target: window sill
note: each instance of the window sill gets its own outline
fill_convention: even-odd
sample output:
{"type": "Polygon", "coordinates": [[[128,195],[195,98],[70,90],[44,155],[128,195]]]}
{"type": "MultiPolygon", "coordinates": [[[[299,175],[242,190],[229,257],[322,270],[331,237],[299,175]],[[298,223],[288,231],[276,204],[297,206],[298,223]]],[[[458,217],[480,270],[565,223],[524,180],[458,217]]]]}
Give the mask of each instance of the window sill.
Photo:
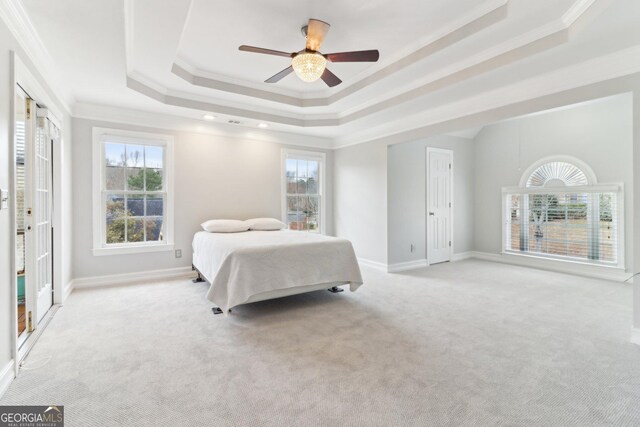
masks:
{"type": "Polygon", "coordinates": [[[515,259],[519,259],[532,264],[541,264],[545,263],[570,266],[574,266],[576,268],[591,268],[595,270],[614,270],[625,271],[625,268],[623,264],[618,265],[597,263],[584,262],[579,260],[566,259],[551,257],[540,256],[533,254],[514,252],[506,250],[501,252],[503,256],[512,257],[515,259]]]}
{"type": "Polygon", "coordinates": [[[159,252],[166,251],[170,251],[174,249],[174,243],[166,243],[164,244],[143,245],[131,246],[110,247],[96,248],[93,249],[93,255],[96,256],[121,255],[125,254],[142,253],[159,252]]]}

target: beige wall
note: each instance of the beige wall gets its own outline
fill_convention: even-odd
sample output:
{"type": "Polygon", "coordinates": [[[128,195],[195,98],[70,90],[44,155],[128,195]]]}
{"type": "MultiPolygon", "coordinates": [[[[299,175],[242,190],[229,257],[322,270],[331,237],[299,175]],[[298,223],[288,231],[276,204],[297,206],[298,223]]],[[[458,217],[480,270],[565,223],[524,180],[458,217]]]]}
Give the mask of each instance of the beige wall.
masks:
{"type": "MultiPolygon", "coordinates": [[[[169,131],[150,128],[80,119],[74,119],[73,134],[74,139],[73,156],[74,174],[73,191],[75,199],[73,214],[74,222],[73,248],[74,258],[74,278],[80,278],[187,266],[191,266],[191,241],[200,224],[206,220],[214,218],[244,219],[263,216],[281,218],[281,152],[285,145],[273,143],[193,133],[169,131]],[[173,251],[122,255],[92,256],[92,127],[114,128],[173,135],[175,139],[174,180],[175,194],[174,221],[175,249],[182,249],[182,259],[175,258],[173,251]]],[[[300,150],[321,151],[327,154],[326,167],[327,233],[331,234],[333,230],[332,215],[332,153],[325,150],[295,147],[300,150]]]]}

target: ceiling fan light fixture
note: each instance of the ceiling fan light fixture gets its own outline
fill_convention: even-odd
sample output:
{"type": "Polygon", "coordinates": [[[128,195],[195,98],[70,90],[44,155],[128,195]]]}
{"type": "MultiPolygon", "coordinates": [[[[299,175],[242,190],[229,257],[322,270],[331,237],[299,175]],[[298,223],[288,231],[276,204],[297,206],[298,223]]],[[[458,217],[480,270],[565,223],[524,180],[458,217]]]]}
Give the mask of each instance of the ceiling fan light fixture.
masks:
{"type": "Polygon", "coordinates": [[[291,64],[294,71],[300,79],[306,82],[313,82],[319,79],[322,75],[325,69],[327,61],[325,57],[318,53],[313,53],[307,52],[305,53],[301,53],[292,58],[291,64]]]}

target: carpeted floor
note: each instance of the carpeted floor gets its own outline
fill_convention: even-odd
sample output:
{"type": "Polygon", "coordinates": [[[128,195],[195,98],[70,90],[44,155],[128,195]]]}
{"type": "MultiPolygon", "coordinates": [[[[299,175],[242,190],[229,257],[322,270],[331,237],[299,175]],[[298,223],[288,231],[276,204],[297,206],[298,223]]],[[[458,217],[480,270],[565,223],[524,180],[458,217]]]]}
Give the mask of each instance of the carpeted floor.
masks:
{"type": "Polygon", "coordinates": [[[631,315],[632,288],[627,285],[472,260],[401,274],[387,274],[364,268],[365,284],[355,293],[332,294],[324,291],[240,307],[229,317],[211,314],[204,284],[194,284],[186,280],[74,292],[65,306],[59,310],[27,360],[26,367],[10,387],[0,404],[64,404],[67,426],[338,426],[543,425],[547,426],[640,425],[640,347],[628,343],[631,315]]]}

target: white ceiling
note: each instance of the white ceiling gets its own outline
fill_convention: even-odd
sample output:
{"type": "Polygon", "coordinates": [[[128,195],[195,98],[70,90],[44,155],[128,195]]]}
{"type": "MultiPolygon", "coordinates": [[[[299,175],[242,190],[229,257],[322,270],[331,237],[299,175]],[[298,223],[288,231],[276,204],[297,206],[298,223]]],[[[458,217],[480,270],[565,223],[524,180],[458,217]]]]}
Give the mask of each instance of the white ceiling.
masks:
{"type": "MultiPolygon", "coordinates": [[[[484,101],[506,102],[548,90],[560,90],[596,78],[589,63],[624,50],[640,47],[640,3],[636,0],[498,0],[356,0],[350,1],[264,0],[175,0],[159,3],[153,0],[102,0],[97,2],[82,0],[8,0],[23,8],[44,48],[54,60],[55,72],[73,100],[77,115],[102,105],[198,119],[206,112],[214,112],[218,124],[234,118],[253,131],[259,122],[269,122],[269,130],[339,140],[360,140],[478,109],[484,101]],[[305,45],[299,28],[311,17],[328,21],[332,26],[322,48],[323,52],[380,49],[380,62],[373,64],[328,64],[344,83],[330,90],[321,82],[303,83],[293,74],[274,85],[262,81],[288,65],[286,58],[240,52],[237,47],[244,44],[295,52],[305,45]]],[[[636,64],[631,57],[628,64],[615,63],[601,71],[600,79],[619,69],[634,73],[636,64]]]]}
{"type": "MultiPolygon", "coordinates": [[[[305,40],[299,29],[311,18],[320,19],[331,24],[330,30],[322,46],[323,53],[358,50],[378,49],[384,61],[421,41],[432,31],[453,20],[478,4],[478,0],[404,0],[399,2],[394,0],[355,0],[293,1],[289,0],[251,1],[220,0],[215,2],[204,0],[194,0],[184,27],[177,56],[194,67],[218,75],[259,83],[289,65],[287,58],[274,57],[238,52],[238,45],[245,44],[291,52],[296,52],[304,48],[305,40]]],[[[345,81],[352,81],[371,64],[355,63],[329,64],[330,69],[345,81]]],[[[283,88],[303,92],[324,91],[326,87],[321,80],[307,85],[291,74],[277,85],[283,88]]]]}

